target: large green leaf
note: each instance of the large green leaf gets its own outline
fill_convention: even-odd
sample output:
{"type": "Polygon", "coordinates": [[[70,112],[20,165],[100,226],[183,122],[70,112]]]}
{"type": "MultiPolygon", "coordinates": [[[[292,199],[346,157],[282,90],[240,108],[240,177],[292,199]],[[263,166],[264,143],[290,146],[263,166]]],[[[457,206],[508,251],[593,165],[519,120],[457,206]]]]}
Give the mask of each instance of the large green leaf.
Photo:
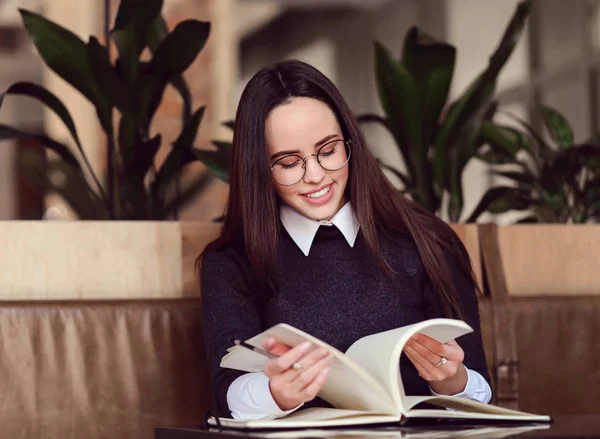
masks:
{"type": "Polygon", "coordinates": [[[89,185],[82,173],[63,161],[53,161],[49,163],[34,161],[29,161],[24,164],[25,170],[23,182],[34,191],[41,194],[49,192],[54,192],[61,196],[75,212],[80,220],[104,220],[109,219],[108,211],[105,203],[95,192],[89,185]],[[48,176],[59,174],[63,178],[52,178],[48,176]]]}
{"type": "Polygon", "coordinates": [[[101,124],[106,131],[110,125],[110,107],[106,98],[99,93],[96,87],[88,59],[86,44],[78,37],[68,30],[48,20],[40,15],[23,9],[19,9],[24,24],[33,41],[35,47],[47,66],[67,82],[79,91],[95,105],[100,119],[101,124]]]}
{"type": "Polygon", "coordinates": [[[123,113],[133,114],[132,98],[128,89],[117,74],[111,64],[105,47],[101,45],[95,37],[91,36],[87,45],[89,61],[92,68],[93,77],[99,90],[108,100],[111,105],[116,107],[123,113]]]}
{"type": "Polygon", "coordinates": [[[164,199],[165,192],[174,177],[189,163],[196,159],[192,152],[192,145],[195,140],[197,133],[205,111],[205,107],[200,107],[192,116],[181,132],[170,151],[160,169],[153,184],[153,189],[154,199],[159,201],[164,199]]]}
{"type": "Polygon", "coordinates": [[[565,117],[557,110],[548,106],[542,106],[542,119],[551,137],[560,147],[565,148],[570,147],[574,142],[574,136],[572,128],[565,117]]]}
{"type": "Polygon", "coordinates": [[[483,120],[481,124],[480,136],[482,141],[493,146],[501,149],[514,158],[520,150],[529,148],[527,136],[518,130],[512,127],[494,124],[494,123],[488,120],[483,120]]]}
{"type": "Polygon", "coordinates": [[[114,28],[111,32],[111,36],[115,42],[117,47],[122,64],[125,81],[130,86],[134,85],[138,77],[139,61],[139,57],[144,48],[148,45],[150,30],[153,26],[162,9],[163,4],[163,0],[121,0],[117,14],[114,28]]]}
{"type": "MultiPolygon", "coordinates": [[[[402,64],[413,77],[421,109],[420,114],[422,144],[419,145],[420,151],[416,152],[419,160],[423,162],[427,159],[428,150],[433,141],[438,125],[440,116],[446,104],[450,88],[454,70],[456,54],[456,49],[451,45],[437,41],[416,27],[412,27],[406,35],[402,57],[402,64]]],[[[424,167],[420,163],[418,167],[424,167]]]]}
{"type": "Polygon", "coordinates": [[[157,48],[151,61],[151,65],[155,69],[169,72],[170,77],[181,74],[191,65],[206,44],[210,31],[210,23],[196,20],[186,20],[179,23],[171,33],[167,35],[157,48]]]}
{"type": "Polygon", "coordinates": [[[213,145],[217,146],[217,151],[202,150],[197,148],[192,148],[191,151],[195,158],[200,161],[217,177],[225,182],[229,182],[230,158],[232,145],[226,142],[212,141],[213,145]]]}
{"type": "Polygon", "coordinates": [[[195,159],[201,162],[217,177],[226,182],[228,182],[228,178],[229,178],[227,170],[228,161],[219,151],[215,151],[203,150],[196,148],[192,148],[191,151],[195,159]]]}
{"type": "MultiPolygon", "coordinates": [[[[370,113],[366,113],[357,116],[357,122],[362,123],[376,123],[381,125],[388,130],[390,134],[394,134],[391,126],[389,125],[388,120],[378,115],[370,113]]],[[[234,129],[234,121],[222,123],[233,131],[234,129]]]]}
{"type": "MultiPolygon", "coordinates": [[[[515,46],[521,35],[530,12],[531,1],[527,0],[519,4],[508,25],[502,38],[485,71],[477,77],[447,115],[437,136],[434,143],[435,156],[434,171],[438,184],[448,184],[448,171],[455,173],[462,172],[462,169],[453,171],[447,169],[447,164],[443,162],[448,155],[448,149],[453,147],[465,127],[469,126],[472,130],[477,128],[477,123],[473,124],[473,118],[483,118],[490,104],[495,88],[497,76],[508,60],[515,46]]],[[[472,150],[467,152],[461,152],[462,156],[474,155],[476,151],[472,150]]],[[[462,166],[465,162],[464,158],[457,161],[457,165],[462,166]]],[[[471,147],[471,143],[466,143],[471,147]]]]}
{"type": "Polygon", "coordinates": [[[122,114],[119,121],[118,132],[118,137],[117,137],[121,159],[126,168],[134,159],[135,150],[137,145],[143,143],[143,139],[141,134],[138,129],[137,121],[132,114],[122,114]]]}
{"type": "Polygon", "coordinates": [[[18,95],[27,96],[38,100],[44,104],[58,116],[67,128],[80,150],[81,150],[81,144],[79,139],[74,121],[67,108],[58,97],[44,87],[28,82],[17,82],[9,87],[3,94],[0,94],[0,108],[2,105],[5,95],[18,95]]]}
{"type": "Polygon", "coordinates": [[[23,9],[19,9],[25,27],[33,39],[33,43],[46,65],[90,100],[94,103],[96,95],[92,81],[90,68],[87,58],[87,51],[84,42],[72,32],[48,20],[41,15],[23,9]]]}
{"type": "Polygon", "coordinates": [[[536,224],[540,222],[538,217],[534,215],[528,215],[516,221],[516,224],[536,224]]]}
{"type": "MultiPolygon", "coordinates": [[[[376,41],[375,46],[375,55],[377,86],[380,100],[387,117],[390,128],[403,157],[410,178],[415,180],[417,187],[418,182],[422,180],[423,174],[422,170],[417,169],[417,164],[413,152],[422,142],[419,115],[420,109],[414,79],[407,69],[395,60],[384,46],[376,41]]],[[[428,209],[432,210],[434,208],[429,204],[428,209]]]]}
{"type": "Polygon", "coordinates": [[[183,128],[180,134],[174,143],[174,147],[181,148],[190,148],[193,144],[195,140],[202,120],[207,107],[203,106],[193,114],[191,119],[183,128]]]}
{"type": "Polygon", "coordinates": [[[503,114],[516,121],[520,126],[524,128],[533,141],[534,142],[528,142],[524,145],[524,149],[531,153],[537,172],[541,172],[541,168],[543,167],[543,163],[551,160],[555,157],[556,153],[538,132],[526,121],[508,112],[503,112],[503,114]]]}
{"type": "Polygon", "coordinates": [[[138,145],[134,145],[132,157],[130,161],[125,164],[125,173],[130,173],[144,177],[150,169],[154,162],[155,157],[161,145],[162,139],[162,134],[158,134],[149,140],[138,145]]]}
{"type": "Polygon", "coordinates": [[[514,157],[510,155],[503,150],[491,148],[487,151],[481,152],[480,150],[474,157],[481,160],[488,164],[493,165],[516,164],[517,162],[514,157]]]}
{"type": "MultiPolygon", "coordinates": [[[[490,101],[494,90],[492,83],[486,88],[482,86],[484,76],[480,75],[470,86],[462,97],[457,100],[449,109],[440,128],[434,141],[434,160],[433,167],[435,179],[439,188],[447,188],[450,183],[449,175],[452,171],[449,161],[450,151],[456,143],[462,132],[472,119],[478,115],[478,110],[486,108],[490,101]]],[[[459,164],[457,159],[454,164],[459,164]]]]}
{"type": "Polygon", "coordinates": [[[378,160],[379,163],[382,168],[387,170],[389,171],[399,179],[402,183],[405,189],[411,189],[411,182],[409,181],[407,176],[405,175],[399,170],[391,166],[384,163],[380,160],[378,160]]]}
{"type": "Polygon", "coordinates": [[[235,122],[234,120],[230,120],[222,123],[222,125],[227,127],[228,128],[233,131],[235,130],[235,122]]]}
{"type": "Polygon", "coordinates": [[[507,27],[499,45],[490,59],[489,73],[491,77],[496,77],[510,57],[514,49],[522,34],[531,11],[532,5],[532,0],[526,0],[519,3],[507,27]]]}
{"type": "Polygon", "coordinates": [[[190,203],[195,200],[199,193],[201,193],[210,186],[213,181],[212,175],[208,172],[203,172],[193,181],[185,187],[184,187],[180,193],[176,195],[157,210],[156,219],[166,219],[169,217],[173,217],[177,218],[176,212],[190,203]]]}
{"type": "Polygon", "coordinates": [[[74,121],[67,108],[58,97],[44,87],[32,83],[24,82],[20,82],[12,85],[4,94],[0,95],[0,108],[5,95],[9,94],[27,96],[38,100],[44,104],[58,116],[67,128],[75,142],[88,169],[96,184],[101,195],[106,199],[105,193],[101,184],[98,180],[90,164],[84,151],[78,135],[74,121]]]}
{"type": "Polygon", "coordinates": [[[193,20],[187,20],[178,24],[174,30],[166,36],[156,49],[153,57],[148,66],[146,74],[143,75],[139,84],[140,114],[143,126],[147,130],[154,114],[161,100],[168,81],[184,72],[191,64],[205,45],[210,31],[210,23],[193,20]]]}
{"type": "Polygon", "coordinates": [[[78,170],[81,171],[80,165],[78,161],[67,146],[52,139],[44,135],[28,133],[0,123],[0,141],[8,140],[29,138],[34,139],[47,148],[54,152],[66,162],[78,170]]]}
{"type": "Polygon", "coordinates": [[[530,186],[534,185],[535,181],[535,176],[532,175],[526,172],[514,171],[494,170],[491,172],[495,175],[507,178],[512,180],[522,185],[530,186]]]}
{"type": "MultiPolygon", "coordinates": [[[[174,75],[170,80],[171,85],[178,91],[182,99],[183,103],[182,113],[184,122],[187,122],[191,116],[192,110],[192,100],[189,88],[182,75],[174,75]]],[[[153,24],[150,29],[148,39],[148,46],[152,53],[155,53],[157,49],[166,37],[168,34],[168,28],[166,22],[162,16],[160,16],[155,19],[153,24]]]]}
{"type": "Polygon", "coordinates": [[[503,213],[512,210],[524,210],[530,208],[533,202],[529,191],[515,187],[501,186],[491,188],[486,192],[472,213],[467,220],[468,223],[474,222],[478,219],[480,215],[487,211],[494,214],[503,213]]]}
{"type": "Polygon", "coordinates": [[[139,100],[138,112],[139,116],[139,121],[145,132],[148,132],[152,120],[162,100],[164,92],[169,80],[169,76],[168,72],[149,71],[148,73],[143,75],[137,83],[135,93],[139,100]]]}

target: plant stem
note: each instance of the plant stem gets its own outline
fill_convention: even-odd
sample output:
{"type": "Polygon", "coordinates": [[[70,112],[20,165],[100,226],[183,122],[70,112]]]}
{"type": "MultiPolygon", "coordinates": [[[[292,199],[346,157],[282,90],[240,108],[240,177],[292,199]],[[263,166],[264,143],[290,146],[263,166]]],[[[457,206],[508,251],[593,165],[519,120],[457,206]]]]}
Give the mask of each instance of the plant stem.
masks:
{"type": "MultiPolygon", "coordinates": [[[[115,148],[113,134],[111,129],[107,136],[106,152],[107,178],[108,205],[109,211],[109,218],[114,220],[118,218],[118,206],[119,198],[117,193],[118,189],[118,185],[115,185],[115,168],[114,160],[115,148]]],[[[107,55],[110,60],[110,6],[110,0],[104,0],[104,19],[103,28],[105,44],[107,55]]],[[[112,113],[111,115],[111,126],[112,124],[112,113]]]]}
{"type": "MultiPolygon", "coordinates": [[[[110,212],[110,219],[121,219],[120,204],[120,186],[118,183],[116,170],[118,166],[115,150],[114,136],[111,129],[111,133],[107,133],[107,155],[108,187],[110,212]]],[[[112,115],[111,117],[111,124],[112,122],[112,115]]]]}
{"type": "Polygon", "coordinates": [[[110,29],[109,31],[110,23],[110,0],[104,0],[104,22],[103,24],[104,38],[106,45],[107,51],[109,51],[109,37],[110,29]]]}

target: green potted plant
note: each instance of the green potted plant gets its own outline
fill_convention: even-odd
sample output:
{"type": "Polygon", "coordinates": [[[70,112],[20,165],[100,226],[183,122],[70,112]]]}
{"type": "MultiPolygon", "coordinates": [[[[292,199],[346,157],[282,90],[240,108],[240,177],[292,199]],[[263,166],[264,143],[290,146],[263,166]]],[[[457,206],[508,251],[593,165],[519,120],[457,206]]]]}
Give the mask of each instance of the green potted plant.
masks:
{"type": "Polygon", "coordinates": [[[405,38],[401,59],[396,60],[382,44],[375,42],[375,70],[379,95],[385,115],[367,114],[359,115],[359,121],[366,123],[380,123],[391,133],[400,152],[406,168],[406,173],[385,163],[380,164],[397,176],[403,184],[402,190],[427,209],[446,217],[452,222],[458,222],[463,212],[463,191],[461,177],[467,162],[476,155],[481,125],[493,97],[498,76],[510,56],[522,33],[530,12],[532,4],[530,0],[519,3],[495,52],[491,55],[488,65],[474,80],[461,96],[452,103],[447,102],[455,65],[456,48],[445,42],[437,41],[416,27],[410,29],[405,38]],[[441,212],[442,200],[446,193],[449,197],[447,212],[441,212]]]}
{"type": "Polygon", "coordinates": [[[174,211],[209,183],[209,174],[204,174],[185,191],[173,197],[171,188],[185,166],[195,160],[201,160],[220,178],[224,177],[223,164],[227,162],[227,144],[215,142],[215,152],[192,147],[206,107],[193,110],[189,89],[182,75],[202,50],[209,36],[210,23],[196,20],[183,20],[170,33],[161,14],[163,0],[121,0],[110,36],[117,49],[118,57],[113,63],[109,57],[108,45],[100,43],[96,37],[90,36],[87,43],[68,30],[35,13],[20,9],[23,22],[41,58],[48,67],[81,93],[95,107],[99,123],[107,139],[106,185],[102,184],[103,177],[94,174],[79,138],[73,119],[65,104],[49,90],[40,85],[20,82],[12,85],[0,97],[0,106],[5,95],[27,96],[38,100],[61,119],[73,138],[76,150],[41,133],[28,133],[7,125],[0,125],[0,141],[29,136],[59,156],[59,162],[51,164],[51,171],[62,173],[60,184],[47,177],[44,169],[34,170],[38,188],[55,191],[65,198],[82,219],[142,220],[159,220],[172,218],[174,211]],[[155,166],[155,156],[164,139],[161,134],[151,135],[151,124],[165,89],[169,83],[180,93],[182,100],[182,128],[167,157],[158,170],[155,166]],[[147,47],[152,55],[149,60],[142,60],[141,54],[147,47]]]}
{"type": "Polygon", "coordinates": [[[96,221],[5,222],[0,228],[18,244],[19,250],[28,259],[18,262],[16,271],[4,277],[0,285],[28,299],[169,298],[198,296],[198,289],[193,262],[206,243],[214,238],[221,224],[212,221],[196,222],[162,221],[173,218],[173,212],[208,183],[206,174],[178,194],[173,194],[176,179],[188,164],[196,160],[202,161],[215,177],[225,179],[229,152],[227,142],[213,142],[215,149],[210,151],[192,147],[206,108],[193,109],[190,93],[182,74],[202,50],[209,36],[210,23],[196,20],[183,20],[170,33],[161,14],[163,0],[121,0],[109,38],[116,47],[117,59],[110,60],[108,46],[91,35],[86,43],[70,31],[35,13],[20,9],[23,22],[45,64],[86,98],[95,108],[99,123],[106,137],[107,153],[106,176],[94,175],[71,114],[60,98],[42,85],[21,82],[11,85],[0,97],[0,107],[6,95],[34,98],[55,114],[67,128],[73,140],[73,147],[41,133],[26,132],[16,127],[0,125],[0,141],[18,138],[31,138],[59,159],[50,161],[50,170],[43,168],[35,169],[34,180],[42,190],[56,191],[65,198],[81,219],[96,221]],[[153,119],[167,84],[173,86],[182,97],[182,127],[161,167],[156,167],[156,155],[161,143],[169,141],[160,134],[150,134],[153,119]],[[48,171],[60,173],[61,179],[48,178],[48,171]],[[27,265],[32,259],[39,262],[36,266],[27,265]],[[150,58],[141,55],[147,47],[150,58]],[[20,271],[20,267],[25,267],[27,275],[20,271]]]}
{"type": "Polygon", "coordinates": [[[484,144],[478,153],[478,158],[490,164],[492,174],[506,179],[509,183],[489,188],[467,221],[474,222],[485,212],[500,214],[510,211],[526,211],[530,214],[520,219],[517,223],[537,223],[580,224],[598,222],[600,218],[600,142],[596,139],[575,145],[573,131],[567,119],[557,109],[542,105],[541,114],[546,133],[538,133],[529,124],[514,116],[510,116],[519,124],[519,128],[497,124],[487,119],[482,125],[480,142],[484,144]]]}

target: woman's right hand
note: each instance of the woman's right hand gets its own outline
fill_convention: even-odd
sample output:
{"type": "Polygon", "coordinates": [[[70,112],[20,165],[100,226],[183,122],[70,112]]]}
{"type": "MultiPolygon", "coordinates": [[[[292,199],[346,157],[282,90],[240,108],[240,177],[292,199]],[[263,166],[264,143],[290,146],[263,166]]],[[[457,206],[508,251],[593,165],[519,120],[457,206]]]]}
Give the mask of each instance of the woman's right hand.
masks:
{"type": "Polygon", "coordinates": [[[268,360],[265,365],[264,372],[270,378],[269,385],[272,396],[280,408],[285,411],[295,408],[300,404],[314,399],[326,381],[330,364],[334,358],[325,348],[311,349],[311,342],[305,342],[292,348],[278,341],[273,337],[264,338],[262,345],[268,351],[280,357],[268,360]]]}

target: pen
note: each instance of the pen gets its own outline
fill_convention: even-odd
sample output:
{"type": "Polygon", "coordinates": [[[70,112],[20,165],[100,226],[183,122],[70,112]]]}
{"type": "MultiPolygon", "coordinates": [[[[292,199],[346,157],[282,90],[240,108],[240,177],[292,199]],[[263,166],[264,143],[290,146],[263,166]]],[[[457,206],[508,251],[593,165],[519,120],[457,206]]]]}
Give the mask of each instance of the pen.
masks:
{"type": "Polygon", "coordinates": [[[260,354],[269,358],[277,358],[278,356],[262,349],[251,345],[243,341],[236,339],[234,341],[235,345],[236,344],[256,352],[260,354]]]}
{"type": "MultiPolygon", "coordinates": [[[[278,358],[278,355],[273,354],[262,349],[251,345],[241,340],[236,339],[232,341],[237,345],[253,351],[258,353],[271,359],[274,358],[278,358]]],[[[299,370],[304,367],[298,362],[294,362],[292,366],[293,369],[299,370]]]]}

